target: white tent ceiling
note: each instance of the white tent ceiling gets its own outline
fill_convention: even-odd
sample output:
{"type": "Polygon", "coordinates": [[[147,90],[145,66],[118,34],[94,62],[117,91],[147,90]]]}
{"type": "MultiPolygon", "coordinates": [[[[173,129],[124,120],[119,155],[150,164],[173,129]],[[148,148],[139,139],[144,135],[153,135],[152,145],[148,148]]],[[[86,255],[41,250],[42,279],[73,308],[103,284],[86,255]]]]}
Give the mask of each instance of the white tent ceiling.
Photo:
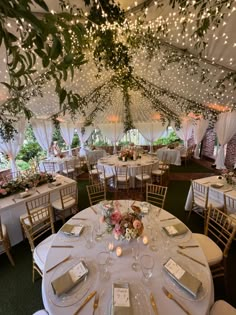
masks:
{"type": "MultiPolygon", "coordinates": [[[[164,6],[160,8],[155,7],[155,1],[149,1],[151,4],[147,12],[146,23],[153,28],[161,16],[163,20],[168,19],[169,36],[162,39],[166,43],[158,50],[151,61],[147,57],[147,52],[141,48],[133,52],[133,61],[134,75],[144,79],[159,88],[170,91],[174,95],[181,97],[182,102],[177,102],[166,94],[158,97],[161,102],[171,111],[179,116],[184,115],[185,103],[189,100],[203,104],[203,108],[207,108],[207,104],[219,104],[232,109],[235,103],[236,93],[230,81],[226,84],[224,92],[220,94],[214,87],[220,79],[226,75],[230,70],[235,71],[236,67],[235,51],[236,47],[236,39],[234,31],[236,24],[236,0],[235,6],[225,12],[224,19],[218,28],[211,29],[205,36],[207,44],[201,59],[196,59],[202,67],[196,69],[196,73],[192,74],[184,68],[184,64],[176,63],[166,64],[165,69],[161,70],[166,61],[165,57],[167,50],[172,53],[183,53],[177,48],[186,49],[197,56],[190,33],[195,22],[190,23],[189,31],[182,36],[181,32],[180,19],[169,6],[167,1],[163,0],[164,6]],[[208,73],[208,81],[201,82],[201,69],[208,73]]],[[[73,82],[66,81],[66,85],[82,96],[86,96],[96,88],[105,84],[104,88],[109,90],[104,98],[105,108],[97,114],[94,120],[95,124],[102,121],[111,121],[113,116],[117,116],[119,121],[125,121],[125,110],[122,92],[117,88],[110,90],[106,87],[113,73],[104,70],[97,79],[98,71],[93,61],[93,57],[89,51],[86,55],[88,63],[82,66],[80,71],[76,71],[73,82]]],[[[49,117],[59,111],[59,103],[58,98],[54,91],[54,82],[47,82],[43,89],[43,96],[32,97],[27,105],[37,117],[49,117]]],[[[153,108],[151,101],[138,90],[130,90],[131,100],[131,106],[130,110],[133,122],[138,121],[155,120],[157,109],[153,108]]],[[[0,81],[5,81],[7,77],[4,59],[6,54],[1,46],[0,55],[1,61],[0,68],[0,81]]],[[[143,0],[134,2],[129,0],[120,0],[121,7],[129,10],[140,4],[143,0]]],[[[50,10],[59,11],[58,0],[47,0],[50,10]]],[[[97,107],[96,102],[89,102],[85,112],[87,116],[97,107]]],[[[6,89],[0,85],[0,102],[7,97],[6,89]]],[[[82,0],[78,1],[74,0],[69,2],[85,9],[82,0]]],[[[133,20],[136,18],[128,14],[126,15],[133,20]]],[[[39,64],[38,68],[39,74],[42,68],[39,64]]],[[[194,64],[191,71],[194,72],[194,64]]],[[[82,116],[78,113],[78,119],[82,116]]],[[[36,12],[40,10],[35,7],[36,12]]]]}

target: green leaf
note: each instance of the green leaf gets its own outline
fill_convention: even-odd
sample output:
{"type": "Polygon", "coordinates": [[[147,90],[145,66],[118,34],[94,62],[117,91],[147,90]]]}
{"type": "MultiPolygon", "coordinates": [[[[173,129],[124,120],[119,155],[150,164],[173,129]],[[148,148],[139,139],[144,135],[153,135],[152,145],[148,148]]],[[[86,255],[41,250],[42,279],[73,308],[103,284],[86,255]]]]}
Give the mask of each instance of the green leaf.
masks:
{"type": "Polygon", "coordinates": [[[60,103],[61,105],[64,101],[67,95],[67,93],[65,89],[61,89],[59,96],[60,103]]]}
{"type": "Polygon", "coordinates": [[[49,11],[47,4],[42,0],[35,0],[33,1],[46,11],[49,11]]]}
{"type": "Polygon", "coordinates": [[[71,64],[73,61],[73,54],[67,54],[64,58],[64,62],[67,64],[71,64]]]}
{"type": "Polygon", "coordinates": [[[49,64],[50,60],[46,54],[42,59],[42,63],[44,68],[46,68],[49,64]]]}
{"type": "Polygon", "coordinates": [[[62,45],[60,40],[55,36],[53,36],[53,44],[50,51],[50,58],[54,60],[56,60],[58,57],[62,52],[62,45]]]}

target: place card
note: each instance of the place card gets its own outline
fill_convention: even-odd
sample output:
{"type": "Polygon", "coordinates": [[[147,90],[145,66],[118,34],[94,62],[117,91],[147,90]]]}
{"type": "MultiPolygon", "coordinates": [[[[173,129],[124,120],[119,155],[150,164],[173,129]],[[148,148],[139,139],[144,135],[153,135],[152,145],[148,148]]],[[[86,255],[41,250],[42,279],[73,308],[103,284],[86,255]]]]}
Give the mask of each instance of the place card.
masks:
{"type": "Polygon", "coordinates": [[[112,315],[127,315],[131,314],[130,296],[129,291],[129,284],[127,283],[113,283],[112,290],[112,315]]]}
{"type": "Polygon", "coordinates": [[[167,271],[170,276],[183,288],[196,298],[199,290],[202,285],[202,282],[191,274],[191,273],[187,271],[183,268],[171,258],[169,258],[169,259],[164,265],[164,270],[167,271]]]}

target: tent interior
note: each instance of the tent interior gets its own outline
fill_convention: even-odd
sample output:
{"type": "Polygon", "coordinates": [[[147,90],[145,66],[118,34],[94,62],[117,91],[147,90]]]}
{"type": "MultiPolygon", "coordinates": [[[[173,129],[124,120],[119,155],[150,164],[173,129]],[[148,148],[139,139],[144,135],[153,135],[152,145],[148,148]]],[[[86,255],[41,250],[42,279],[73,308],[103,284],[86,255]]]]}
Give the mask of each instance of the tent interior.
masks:
{"type": "MultiPolygon", "coordinates": [[[[133,84],[129,84],[126,94],[120,84],[114,84],[114,70],[103,68],[100,72],[94,61],[94,55],[91,49],[84,50],[85,58],[88,61],[75,71],[73,81],[69,77],[64,83],[65,87],[70,89],[86,100],[86,105],[76,113],[75,118],[95,125],[101,121],[109,123],[115,119],[118,122],[124,122],[126,130],[135,125],[136,122],[155,121],[163,117],[175,122],[187,115],[201,115],[210,119],[223,111],[232,111],[235,107],[235,90],[234,75],[236,67],[235,52],[236,46],[234,32],[236,20],[236,8],[231,0],[222,8],[222,16],[217,27],[213,22],[205,34],[197,48],[196,43],[201,40],[194,35],[199,19],[203,19],[208,10],[198,14],[198,9],[186,16],[179,13],[178,4],[174,8],[166,1],[142,1],[122,0],[118,2],[125,11],[126,23],[118,27],[120,34],[120,41],[128,47],[132,72],[133,84]],[[146,44],[141,44],[137,47],[132,47],[127,41],[125,33],[127,27],[136,36],[145,35],[146,44]],[[187,20],[187,29],[182,33],[182,26],[183,20],[187,20]],[[139,26],[139,19],[143,21],[139,26]],[[148,42],[148,33],[151,34],[148,42]],[[163,27],[163,32],[158,31],[163,27]]],[[[30,97],[26,105],[33,113],[36,118],[49,118],[58,113],[64,116],[63,120],[71,120],[66,113],[61,113],[58,95],[55,92],[55,82],[49,79],[42,87],[42,94],[30,97]]],[[[1,58],[0,71],[0,82],[9,82],[4,45],[2,44],[0,54],[1,58]]],[[[60,11],[58,1],[47,0],[48,8],[56,12],[60,11]]],[[[83,1],[74,0],[69,3],[83,9],[84,13],[89,12],[89,6],[84,6],[83,1]]],[[[33,78],[37,78],[45,70],[42,66],[41,60],[38,60],[33,78]]],[[[0,84],[1,103],[9,97],[6,87],[0,84]]],[[[43,14],[43,10],[36,6],[32,6],[32,11],[39,16],[43,14]]],[[[216,1],[208,3],[208,9],[212,11],[216,1]]],[[[98,6],[103,4],[97,1],[98,6]]],[[[28,88],[32,90],[32,85],[28,88]]]]}

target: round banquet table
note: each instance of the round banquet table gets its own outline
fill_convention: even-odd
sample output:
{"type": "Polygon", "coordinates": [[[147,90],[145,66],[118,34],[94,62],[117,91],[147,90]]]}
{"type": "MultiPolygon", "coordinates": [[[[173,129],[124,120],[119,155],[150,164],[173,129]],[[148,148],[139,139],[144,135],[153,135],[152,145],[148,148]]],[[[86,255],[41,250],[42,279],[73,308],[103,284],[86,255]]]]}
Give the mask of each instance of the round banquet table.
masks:
{"type": "Polygon", "coordinates": [[[143,154],[145,155],[141,155],[141,158],[139,158],[135,161],[131,160],[123,161],[118,159],[118,155],[113,155],[102,158],[98,160],[98,165],[103,165],[107,174],[115,174],[115,167],[127,166],[128,168],[128,174],[130,177],[130,186],[131,188],[135,188],[135,176],[141,174],[141,167],[147,165],[148,165],[152,166],[152,170],[154,170],[158,169],[159,165],[159,161],[156,156],[155,158],[153,155],[147,155],[143,154]]]}
{"type": "MultiPolygon", "coordinates": [[[[100,241],[94,241],[92,248],[88,249],[86,246],[86,239],[83,235],[89,226],[94,226],[99,222],[99,218],[101,214],[101,205],[97,205],[92,208],[88,208],[77,214],[67,222],[75,225],[80,223],[84,225],[85,227],[81,235],[76,237],[68,236],[59,231],[55,237],[53,245],[72,246],[72,248],[50,248],[46,261],[42,284],[42,294],[44,306],[50,315],[70,314],[74,314],[88,295],[95,290],[99,293],[99,306],[95,313],[97,315],[110,315],[112,284],[120,281],[128,283],[131,291],[131,305],[135,304],[136,309],[133,315],[150,315],[154,314],[151,305],[149,295],[153,294],[157,305],[159,314],[170,314],[181,315],[185,314],[181,308],[172,300],[168,299],[162,291],[162,286],[166,287],[181,304],[193,315],[203,315],[208,314],[210,307],[213,303],[214,292],[212,278],[206,259],[200,247],[190,248],[182,250],[185,253],[206,264],[207,265],[203,266],[177,253],[178,244],[182,244],[197,245],[196,240],[193,239],[190,229],[185,234],[173,237],[168,237],[161,227],[180,222],[176,217],[164,210],[151,205],[149,213],[144,215],[143,220],[144,228],[143,235],[146,235],[151,241],[151,235],[156,235],[156,250],[152,251],[148,245],[140,244],[140,255],[147,254],[151,255],[154,259],[155,263],[152,278],[147,282],[143,279],[141,269],[135,272],[132,268],[132,264],[134,260],[132,256],[132,247],[136,246],[137,240],[125,241],[116,241],[112,235],[105,233],[100,241]],[[57,278],[70,268],[73,264],[78,262],[83,259],[88,266],[89,272],[87,280],[79,284],[61,298],[57,297],[52,290],[51,282],[57,278]],[[196,299],[194,298],[176,283],[163,269],[163,265],[170,257],[201,280],[203,285],[196,299]],[[110,277],[106,280],[100,280],[100,275],[98,270],[97,261],[98,253],[107,250],[107,242],[113,242],[115,246],[121,246],[123,251],[122,256],[117,257],[114,251],[111,255],[113,261],[109,266],[110,277]],[[60,264],[52,270],[46,273],[46,271],[69,256],[69,260],[60,264]],[[135,291],[135,302],[132,298],[132,291],[135,291]],[[155,232],[149,235],[155,226],[155,232]],[[98,213],[96,215],[93,209],[98,213]]],[[[120,200],[114,202],[121,212],[126,212],[133,202],[128,200],[120,200]]],[[[83,315],[92,314],[94,298],[86,304],[79,314],[83,315]]],[[[136,200],[135,205],[139,206],[139,202],[136,200]]]]}
{"type": "Polygon", "coordinates": [[[177,165],[177,166],[181,165],[181,153],[179,149],[173,149],[165,148],[161,148],[156,151],[157,156],[159,160],[164,161],[170,164],[177,165]]]}

